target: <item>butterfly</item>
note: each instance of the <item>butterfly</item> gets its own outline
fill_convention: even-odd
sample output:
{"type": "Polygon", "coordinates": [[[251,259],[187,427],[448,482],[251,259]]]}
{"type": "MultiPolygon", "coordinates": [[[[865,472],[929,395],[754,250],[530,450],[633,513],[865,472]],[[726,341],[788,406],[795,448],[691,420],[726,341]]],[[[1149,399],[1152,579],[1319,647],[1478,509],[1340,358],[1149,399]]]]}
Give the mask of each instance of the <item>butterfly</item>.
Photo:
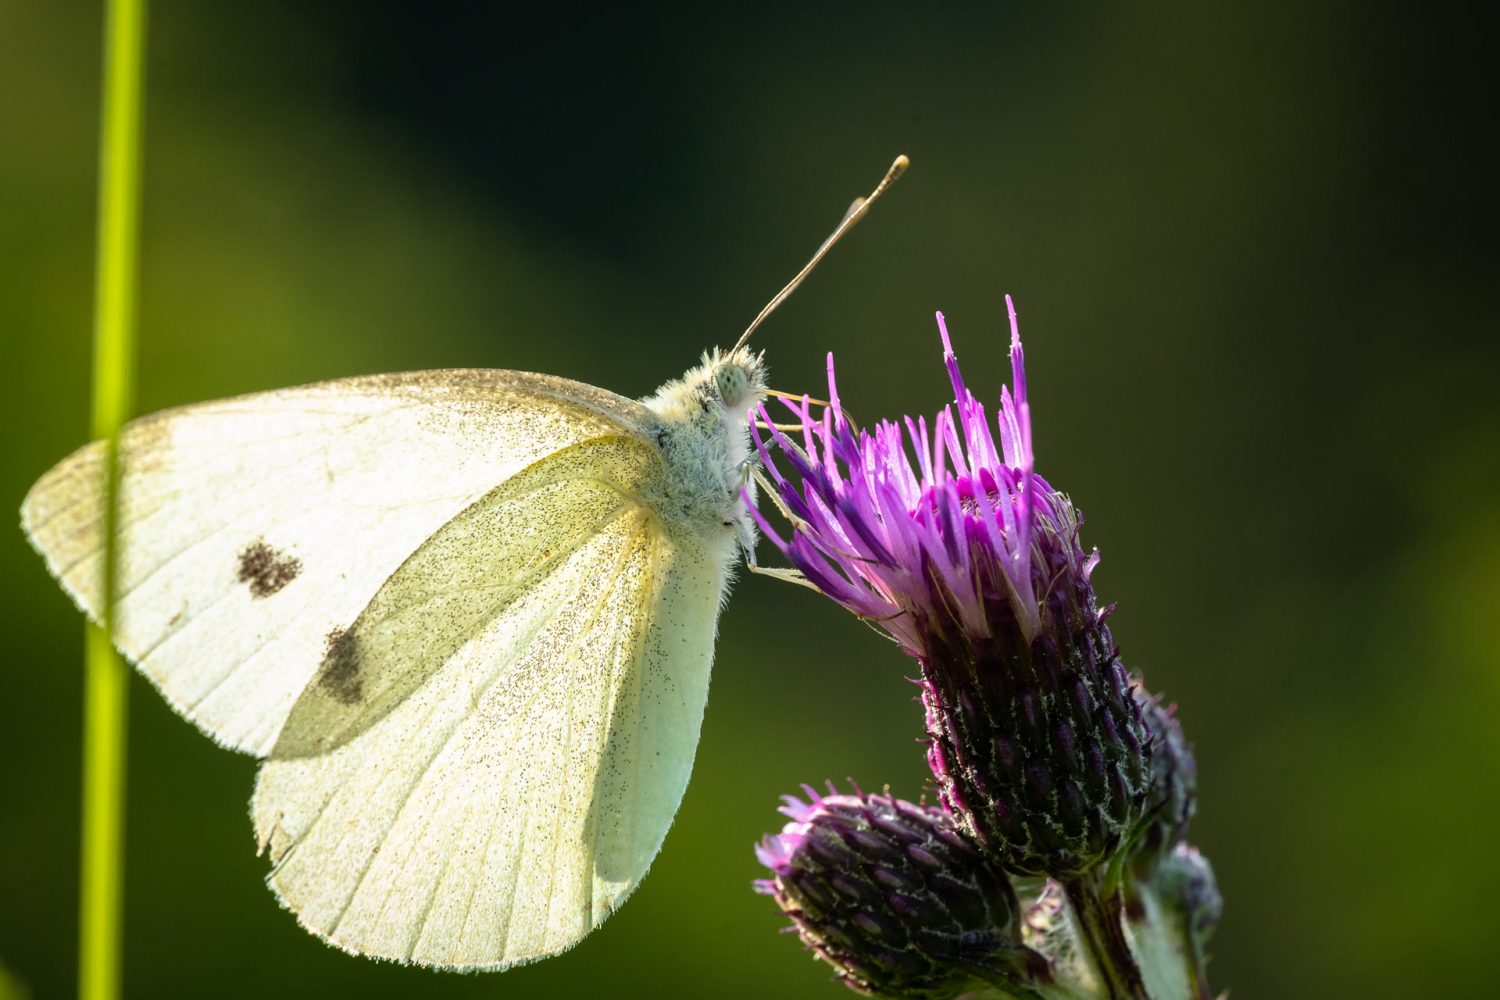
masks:
{"type": "MultiPolygon", "coordinates": [[[[250,814],[273,892],[310,932],[351,953],[454,969],[499,969],[549,956],[574,945],[625,902],[658,852],[687,786],[705,706],[717,622],[739,553],[752,554],[753,529],[745,509],[751,412],[768,392],[763,358],[744,346],[750,334],[907,165],[902,156],[871,195],[857,201],[804,269],[770,302],[732,349],[705,353],[702,363],[639,402],[565,378],[502,370],[445,370],[350,378],[166,410],[128,423],[118,441],[114,642],[177,711],[222,745],[261,758],[250,814]]],[[[22,505],[23,528],[65,590],[93,618],[102,616],[107,444],[94,441],[60,462],[34,485],[22,505]]]]}

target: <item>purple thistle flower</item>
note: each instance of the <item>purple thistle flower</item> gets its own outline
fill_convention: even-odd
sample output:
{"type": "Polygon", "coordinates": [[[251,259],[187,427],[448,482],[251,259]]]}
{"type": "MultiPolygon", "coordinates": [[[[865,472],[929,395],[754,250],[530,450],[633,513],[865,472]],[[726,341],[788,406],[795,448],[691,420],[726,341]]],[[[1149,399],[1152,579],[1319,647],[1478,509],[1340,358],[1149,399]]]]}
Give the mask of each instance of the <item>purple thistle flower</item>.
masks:
{"type": "Polygon", "coordinates": [[[1019,907],[1009,880],[956,826],[945,812],[882,795],[838,794],[831,784],[825,797],[804,785],[807,801],[786,795],[780,811],[791,819],[780,834],[766,836],[755,850],[772,877],[755,882],[756,891],[774,897],[807,947],[836,970],[840,979],[855,991],[871,995],[938,1000],[987,983],[1031,996],[1030,982],[1047,977],[1046,961],[1022,945],[1019,907]]]}
{"type": "MultiPolygon", "coordinates": [[[[801,443],[772,427],[769,445],[758,426],[752,428],[777,503],[792,522],[792,535],[784,540],[758,509],[750,508],[764,533],[811,583],[861,617],[879,624],[920,664],[930,761],[944,803],[967,831],[1014,872],[1077,877],[1115,853],[1141,815],[1150,774],[1149,736],[1123,666],[1089,580],[1099,556],[1082,548],[1078,535],[1082,519],[1068,499],[1036,473],[1022,348],[1010,297],[1012,387],[1002,388],[995,437],[983,406],[964,384],[941,313],[938,322],[955,401],[932,420],[885,421],[868,430],[855,427],[843,414],[829,356],[830,404],[816,417],[809,400],[787,404],[802,423],[801,443]],[[773,444],[792,475],[778,469],[773,444]]],[[[760,422],[770,428],[770,414],[762,405],[760,422]]]]}

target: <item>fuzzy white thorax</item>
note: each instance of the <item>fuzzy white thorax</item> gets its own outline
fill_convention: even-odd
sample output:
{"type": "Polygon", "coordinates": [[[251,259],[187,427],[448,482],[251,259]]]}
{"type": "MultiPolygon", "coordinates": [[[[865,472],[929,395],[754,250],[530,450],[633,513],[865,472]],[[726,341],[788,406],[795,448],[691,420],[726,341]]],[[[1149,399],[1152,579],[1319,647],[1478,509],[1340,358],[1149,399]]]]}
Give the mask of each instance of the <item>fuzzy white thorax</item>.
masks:
{"type": "Polygon", "coordinates": [[[668,467],[667,494],[656,502],[663,517],[693,528],[712,541],[727,563],[734,558],[736,544],[753,541],[753,528],[741,497],[742,486],[753,493],[754,484],[744,473],[752,451],[748,426],[751,411],[765,398],[766,371],[762,355],[743,348],[730,352],[705,352],[701,363],[640,401],[657,416],[659,423],[652,429],[668,467]]]}

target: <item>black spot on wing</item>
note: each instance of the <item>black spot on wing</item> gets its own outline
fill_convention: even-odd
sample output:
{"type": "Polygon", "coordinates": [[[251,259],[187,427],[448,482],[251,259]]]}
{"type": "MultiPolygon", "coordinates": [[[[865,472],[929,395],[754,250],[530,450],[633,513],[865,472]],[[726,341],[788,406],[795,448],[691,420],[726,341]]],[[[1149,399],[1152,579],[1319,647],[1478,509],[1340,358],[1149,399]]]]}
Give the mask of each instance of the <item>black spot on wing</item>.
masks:
{"type": "Polygon", "coordinates": [[[252,598],[265,598],[275,594],[297,577],[303,568],[300,560],[286,553],[280,552],[260,539],[242,548],[238,555],[237,580],[248,585],[252,598]]]}
{"type": "Polygon", "coordinates": [[[335,629],[328,634],[325,656],[315,682],[342,705],[353,705],[363,698],[363,687],[360,673],[362,657],[356,635],[351,630],[335,629]]]}

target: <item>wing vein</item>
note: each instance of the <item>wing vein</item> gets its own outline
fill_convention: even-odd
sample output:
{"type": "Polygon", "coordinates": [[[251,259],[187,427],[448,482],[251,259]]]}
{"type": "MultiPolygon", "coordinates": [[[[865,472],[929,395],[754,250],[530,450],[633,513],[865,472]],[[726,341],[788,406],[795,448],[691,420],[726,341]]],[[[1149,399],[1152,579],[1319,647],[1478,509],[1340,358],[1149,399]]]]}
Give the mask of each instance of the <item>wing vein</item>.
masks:
{"type": "MultiPolygon", "coordinates": [[[[638,806],[641,793],[640,771],[642,755],[642,729],[645,714],[639,706],[644,689],[645,665],[635,660],[636,687],[635,698],[637,710],[634,714],[634,727],[632,735],[632,746],[636,748],[633,763],[633,779],[630,785],[633,803],[630,813],[630,836],[628,841],[633,851],[638,833],[640,810],[638,806]]],[[[648,600],[653,600],[657,583],[654,571],[647,569],[651,573],[645,593],[648,600]]],[[[649,641],[649,622],[645,622],[637,642],[649,641]]],[[[647,565],[651,567],[654,561],[648,558],[647,565]]]]}
{"type": "MultiPolygon", "coordinates": [[[[420,943],[442,884],[455,850],[443,855],[420,916],[416,922],[415,930],[407,954],[407,960],[411,961],[420,943]]],[[[378,924],[385,913],[394,890],[393,886],[387,892],[375,921],[378,924]]],[[[462,820],[457,827],[461,832],[467,825],[468,818],[472,810],[472,803],[466,803],[462,820]]],[[[413,847],[408,853],[407,858],[403,863],[403,868],[414,852],[417,845],[414,841],[413,847]]]]}
{"type": "MultiPolygon", "coordinates": [[[[463,719],[459,719],[425,763],[416,778],[406,786],[391,823],[392,828],[400,820],[413,792],[448,745],[459,728],[463,719]]],[[[371,851],[366,855],[359,874],[327,931],[328,938],[333,937],[378,856],[378,851],[371,851]]],[[[396,763],[397,755],[389,755],[375,786],[379,787],[396,763]]],[[[424,712],[421,722],[424,726],[440,705],[440,700],[434,699],[424,712]]],[[[339,848],[353,830],[352,826],[341,837],[332,853],[337,857],[340,853],[339,848]]],[[[339,791],[352,787],[347,784],[339,787],[339,791]]]]}
{"type": "MultiPolygon", "coordinates": [[[[575,687],[571,682],[579,661],[577,654],[585,636],[589,635],[604,609],[610,596],[617,590],[621,582],[622,570],[634,551],[644,524],[644,515],[638,511],[634,533],[623,545],[609,573],[607,586],[603,588],[585,620],[566,649],[569,665],[569,682],[566,687],[567,701],[564,717],[567,721],[569,741],[571,743],[572,710],[575,687]]],[[[564,783],[558,782],[557,808],[554,813],[552,836],[553,845],[552,860],[548,870],[548,885],[543,897],[548,901],[547,923],[550,922],[553,889],[557,871],[557,851],[563,838],[559,826],[562,814],[561,803],[566,790],[564,783]]],[[[587,882],[592,892],[593,871],[589,871],[587,882]]],[[[590,921],[592,926],[592,913],[590,909],[590,921]]]]}

